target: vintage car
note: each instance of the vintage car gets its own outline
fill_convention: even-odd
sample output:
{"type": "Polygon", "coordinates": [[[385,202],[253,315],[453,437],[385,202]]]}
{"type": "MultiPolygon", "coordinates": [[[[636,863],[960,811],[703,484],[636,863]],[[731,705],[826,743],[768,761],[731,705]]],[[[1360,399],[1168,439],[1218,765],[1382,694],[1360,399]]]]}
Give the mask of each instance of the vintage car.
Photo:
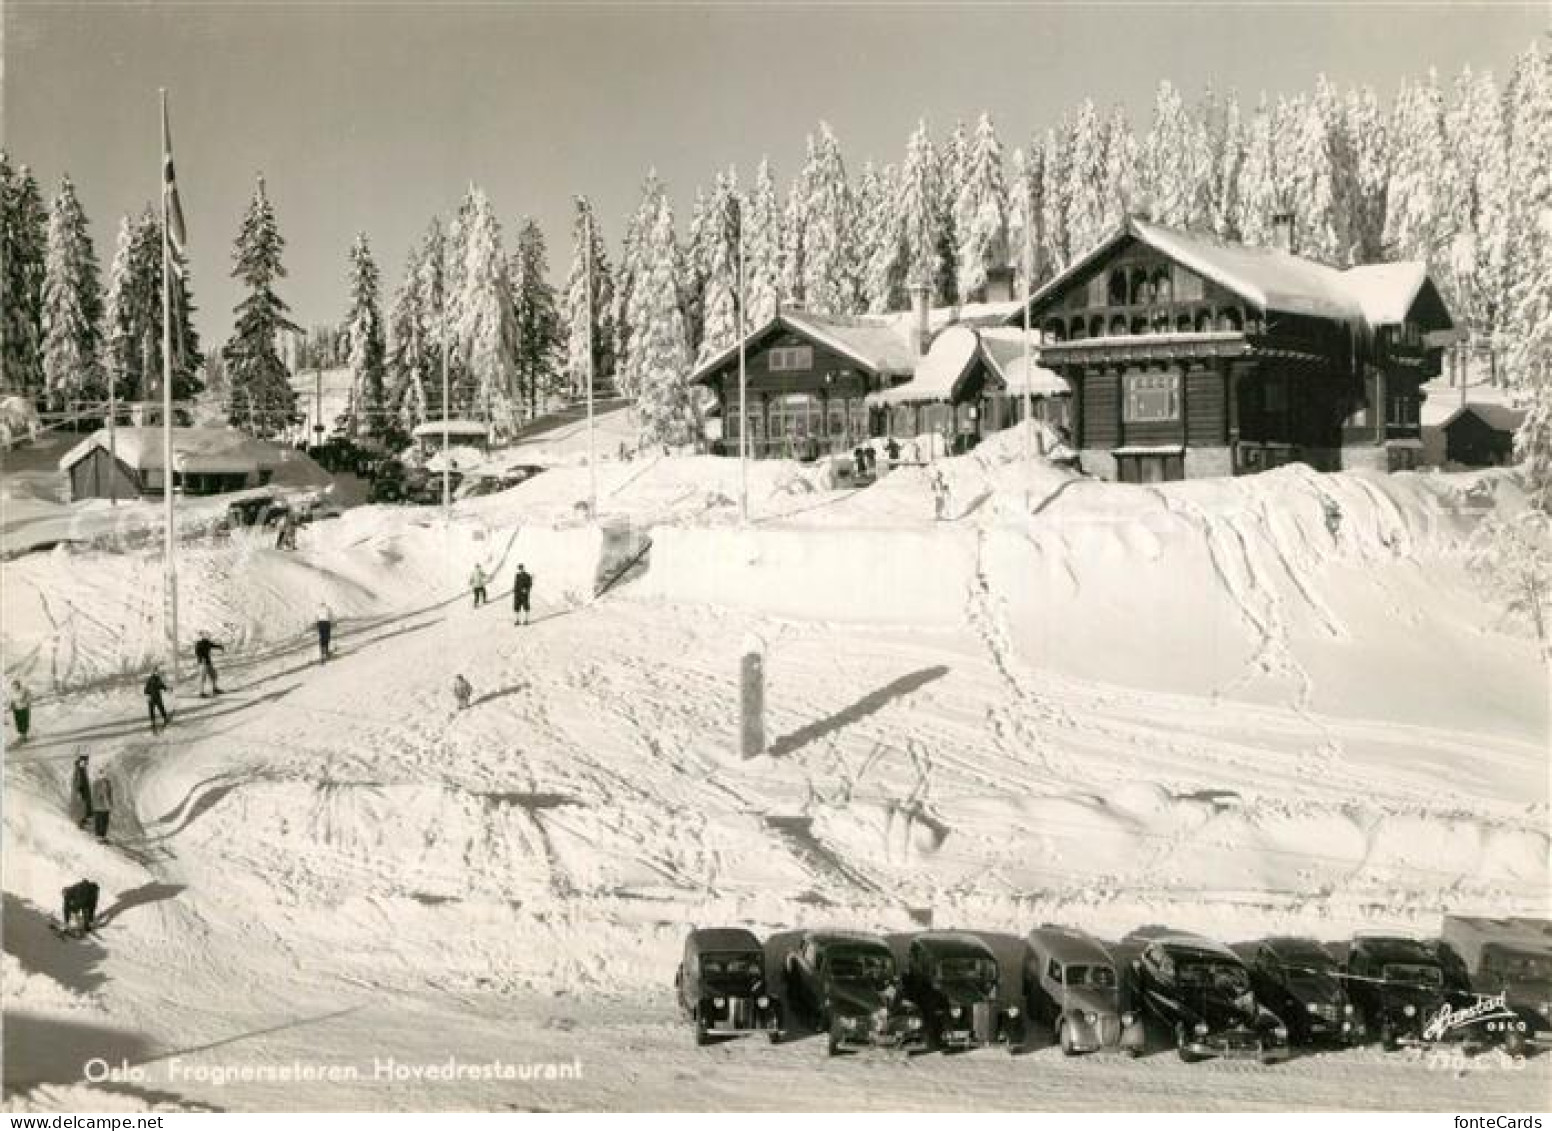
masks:
{"type": "Polygon", "coordinates": [[[988,946],[974,935],[954,932],[931,932],[919,935],[910,943],[903,988],[908,998],[920,1009],[931,1046],[947,1049],[966,1049],[1002,1042],[1014,1050],[1024,1042],[1024,1012],[1017,1003],[1004,1008],[999,1003],[1000,977],[998,961],[988,946]]]}
{"type": "Polygon", "coordinates": [[[1080,930],[1047,924],[1030,932],[1027,936],[1023,969],[1023,994],[1032,1018],[1049,1025],[1054,1039],[1067,1056],[1118,1047],[1133,1057],[1141,1054],[1147,1040],[1142,1016],[1123,1005],[1118,967],[1105,944],[1080,930]]]}
{"type": "Polygon", "coordinates": [[[1337,1044],[1342,1045],[1362,1044],[1367,1038],[1366,1026],[1345,990],[1341,968],[1330,952],[1316,940],[1288,937],[1273,937],[1256,942],[1249,964],[1256,998],[1286,1022],[1291,1042],[1297,1045],[1337,1044]]]}
{"type": "Polygon", "coordinates": [[[1171,934],[1142,940],[1143,949],[1133,968],[1136,991],[1145,1008],[1171,1031],[1181,1060],[1190,1062],[1210,1057],[1256,1059],[1269,1064],[1289,1056],[1288,1031],[1281,1019],[1257,1000],[1248,970],[1240,958],[1222,942],[1190,934],[1171,934]]]}
{"type": "Polygon", "coordinates": [[[1438,958],[1420,940],[1404,935],[1362,932],[1352,939],[1344,970],[1347,992],[1371,1039],[1376,1036],[1388,1051],[1403,1046],[1419,1046],[1441,1039],[1429,1032],[1430,1023],[1448,1007],[1445,972],[1438,958]]]}
{"type": "Polygon", "coordinates": [[[920,1010],[904,995],[894,956],[885,940],[875,935],[850,932],[806,932],[785,963],[785,988],[789,1009],[800,1011],[815,1031],[827,1033],[830,1056],[851,1048],[881,1047],[914,1051],[926,1048],[927,1036],[920,1010]]]}
{"type": "Polygon", "coordinates": [[[279,496],[266,494],[246,497],[228,503],[224,520],[230,528],[277,525],[286,515],[294,513],[289,504],[279,496]]]}
{"type": "Polygon", "coordinates": [[[1446,985],[1455,991],[1451,1019],[1457,1026],[1471,1029],[1485,1043],[1500,1045],[1512,1055],[1522,1055],[1531,1049],[1552,1047],[1552,922],[1537,919],[1445,916],[1435,952],[1445,969],[1446,985]]]}
{"type": "Polygon", "coordinates": [[[765,975],[764,949],[759,939],[747,930],[731,928],[693,929],[686,938],[681,962],[675,977],[676,997],[682,1014],[693,1023],[698,1046],[717,1036],[730,1036],[764,1032],[773,1043],[781,1039],[781,1005],[769,988],[765,975]]]}

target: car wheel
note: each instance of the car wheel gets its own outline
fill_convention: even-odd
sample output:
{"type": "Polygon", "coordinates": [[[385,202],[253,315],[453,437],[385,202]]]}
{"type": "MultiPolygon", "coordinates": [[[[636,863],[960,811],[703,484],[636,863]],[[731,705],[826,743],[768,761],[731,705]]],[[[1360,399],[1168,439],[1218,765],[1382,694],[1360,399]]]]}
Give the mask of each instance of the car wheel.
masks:
{"type": "Polygon", "coordinates": [[[1396,1034],[1394,1030],[1391,1026],[1387,1025],[1381,1029],[1381,1045],[1384,1050],[1388,1052],[1396,1051],[1399,1047],[1399,1042],[1396,1034]]]}
{"type": "Polygon", "coordinates": [[[1525,1034],[1519,1031],[1511,1030],[1506,1036],[1504,1044],[1504,1050],[1511,1057],[1515,1059],[1523,1059],[1527,1054],[1527,1044],[1525,1034]]]}
{"type": "Polygon", "coordinates": [[[1064,1019],[1058,1022],[1056,1037],[1063,1054],[1070,1057],[1077,1055],[1078,1051],[1075,1047],[1070,1027],[1064,1019]]]}
{"type": "Polygon", "coordinates": [[[777,1045],[781,1043],[783,1035],[780,1030],[767,1030],[767,1036],[768,1042],[772,1045],[777,1045]]]}
{"type": "Polygon", "coordinates": [[[829,1026],[827,1041],[827,1055],[831,1057],[837,1056],[841,1051],[841,1038],[839,1021],[833,1023],[829,1026]]]}
{"type": "Polygon", "coordinates": [[[1185,1025],[1181,1022],[1176,1029],[1177,1050],[1180,1060],[1185,1063],[1195,1063],[1202,1059],[1199,1055],[1189,1049],[1188,1044],[1189,1039],[1185,1025]]]}
{"type": "Polygon", "coordinates": [[[695,1042],[697,1047],[704,1046],[709,1043],[710,1037],[704,1021],[702,1018],[697,1017],[695,1021],[695,1042]]]}

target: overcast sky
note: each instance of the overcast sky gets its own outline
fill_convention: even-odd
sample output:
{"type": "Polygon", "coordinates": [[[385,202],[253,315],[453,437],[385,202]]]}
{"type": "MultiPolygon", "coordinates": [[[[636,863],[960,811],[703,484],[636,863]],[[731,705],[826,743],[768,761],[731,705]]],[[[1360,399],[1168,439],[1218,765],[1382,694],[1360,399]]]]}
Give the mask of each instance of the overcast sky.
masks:
{"type": "Polygon", "coordinates": [[[693,188],[734,162],[746,181],[761,155],[770,154],[784,188],[818,119],[832,123],[853,174],[866,158],[897,162],[917,117],[926,116],[938,134],[988,108],[1009,151],[1086,97],[1127,106],[1136,127],[1145,130],[1153,89],[1166,77],[1194,96],[1207,83],[1243,96],[1305,90],[1322,71],[1341,84],[1371,83],[1388,99],[1402,77],[1434,67],[1450,77],[1465,63],[1506,76],[1511,60],[1548,26],[1548,4],[1411,7],[1355,4],[1248,6],[997,5],[701,6],[391,3],[163,3],[124,5],[0,1],[4,9],[4,133],[13,161],[31,165],[50,197],[64,171],[76,181],[106,268],[119,217],[155,199],[159,173],[157,87],[167,86],[200,324],[208,348],[226,338],[237,293],[229,276],[231,241],[261,169],[289,245],[283,295],[303,325],[337,319],[345,313],[345,253],[356,230],[368,231],[391,294],[409,246],[433,214],[451,209],[471,179],[489,191],[511,241],[521,215],[536,216],[549,239],[552,274],[561,281],[568,265],[571,200],[578,192],[593,196],[612,251],[646,170],[654,164],[670,186],[683,230],[693,188]]]}

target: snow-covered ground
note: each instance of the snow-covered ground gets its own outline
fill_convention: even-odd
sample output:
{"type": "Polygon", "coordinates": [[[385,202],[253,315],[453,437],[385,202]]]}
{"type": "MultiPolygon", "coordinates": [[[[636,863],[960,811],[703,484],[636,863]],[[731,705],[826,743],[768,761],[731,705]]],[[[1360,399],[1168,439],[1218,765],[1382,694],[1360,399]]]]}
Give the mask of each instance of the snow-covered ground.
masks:
{"type": "Polygon", "coordinates": [[[1547,674],[1526,629],[1490,602],[1465,566],[1464,541],[1482,516],[1524,506],[1516,473],[1319,476],[1294,467],[1252,478],[1136,489],[1022,464],[1010,434],[968,457],[894,471],[866,490],[830,489],[824,468],[760,462],[750,469],[751,528],[739,525],[737,461],[675,456],[600,464],[598,527],[579,512],[589,471],[568,459],[512,491],[459,503],[448,522],[434,509],[364,507],[307,529],[295,555],[244,539],[191,546],[182,566],[183,623],[225,641],[223,698],[201,701],[180,683],[173,728],[154,739],[143,724],[138,675],[153,654],[160,601],[155,553],[58,550],[3,563],[5,674],[24,676],[37,694],[34,741],[7,754],[4,822],[6,1089],[27,1107],[82,1106],[82,1063],[93,1055],[138,1066],[138,1078],[104,1086],[123,1105],[386,1107],[1366,1107],[1514,1109],[1543,1104],[1552,1080],[1546,1057],[1518,1066],[1494,1054],[1463,1062],[1373,1050],[1305,1057],[1279,1068],[1181,1064],[1171,1055],[1066,1062],[1057,1051],[827,1063],[816,1041],[695,1048],[671,1009],[671,974],[688,926],[732,923],[780,938],[803,926],[975,926],[1004,948],[1038,921],[1074,922],[1114,937],[1151,923],[1242,939],[1276,931],[1340,940],[1357,927],[1435,928],[1441,911],[1548,914],[1547,674]],[[443,1083],[374,1079],[374,1058],[440,1066],[450,1054],[468,1062],[581,1062],[581,1080],[443,1083]],[[77,751],[110,768],[124,800],[106,847],[78,832],[65,814],[68,771],[77,751]],[[753,635],[766,649],[769,755],[744,762],[736,749],[739,656],[753,635]],[[63,944],[46,926],[61,887],[85,874],[102,884],[107,917],[99,939],[63,944]],[[333,1083],[211,1082],[197,1072],[296,1062],[347,1066],[357,1078],[333,1083]],[[317,666],[307,621],[322,598],[343,618],[338,662],[317,666]],[[511,625],[508,583],[519,560],[537,577],[534,624],[511,625]],[[497,573],[492,607],[471,609],[462,586],[476,560],[497,573]],[[475,685],[475,706],[456,714],[448,684],[460,672],[475,685]],[[945,521],[933,520],[933,475],[950,485],[945,521]],[[644,549],[648,552],[601,598],[592,594],[644,549]]]}

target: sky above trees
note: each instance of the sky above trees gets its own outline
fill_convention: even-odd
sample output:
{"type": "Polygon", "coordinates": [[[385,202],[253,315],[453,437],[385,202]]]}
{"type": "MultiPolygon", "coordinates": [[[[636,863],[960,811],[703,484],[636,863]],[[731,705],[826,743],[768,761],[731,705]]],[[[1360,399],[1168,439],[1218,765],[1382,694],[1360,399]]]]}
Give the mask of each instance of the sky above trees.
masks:
{"type": "Polygon", "coordinates": [[[615,250],[648,168],[656,167],[682,221],[697,186],[711,190],[717,170],[736,163],[745,185],[765,153],[784,184],[803,162],[805,139],[822,119],[832,125],[854,177],[866,159],[898,162],[919,117],[939,136],[988,109],[1008,150],[1049,127],[1087,97],[1105,113],[1117,103],[1144,129],[1159,79],[1169,78],[1191,99],[1207,84],[1243,99],[1308,90],[1322,71],[1338,84],[1371,84],[1387,100],[1402,80],[1435,66],[1446,79],[1467,64],[1506,79],[1513,57],[1546,28],[1543,6],[1132,7],[682,8],[463,7],[445,4],[71,6],[13,2],[4,5],[6,146],[15,162],[30,164],[49,195],[67,171],[76,184],[101,256],[110,256],[119,217],[155,200],[159,170],[156,87],[167,86],[202,334],[209,342],[226,339],[239,286],[230,276],[231,241],[260,170],[288,242],[285,297],[302,325],[341,319],[350,308],[344,256],[359,229],[369,232],[390,292],[429,215],[451,210],[473,180],[486,189],[503,226],[514,233],[523,214],[535,217],[549,243],[555,284],[563,283],[576,193],[592,197],[602,234],[615,250]]]}

